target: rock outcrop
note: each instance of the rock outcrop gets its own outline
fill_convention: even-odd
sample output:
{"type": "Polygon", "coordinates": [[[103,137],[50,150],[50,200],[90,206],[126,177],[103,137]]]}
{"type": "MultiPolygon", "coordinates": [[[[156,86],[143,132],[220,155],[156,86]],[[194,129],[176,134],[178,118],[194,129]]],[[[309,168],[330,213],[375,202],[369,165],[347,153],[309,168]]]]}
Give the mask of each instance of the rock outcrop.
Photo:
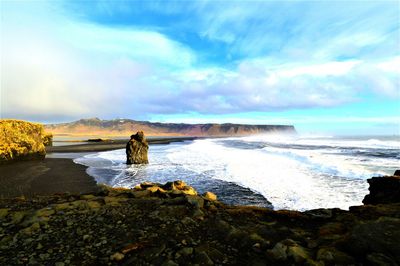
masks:
{"type": "Polygon", "coordinates": [[[126,148],[127,164],[148,164],[148,149],[149,147],[145,137],[143,131],[138,131],[135,135],[131,135],[131,140],[127,143],[126,148]]]}
{"type": "Polygon", "coordinates": [[[46,153],[45,148],[45,144],[49,144],[51,141],[51,135],[45,133],[44,128],[41,124],[32,123],[24,121],[14,120],[0,120],[0,164],[10,162],[16,160],[43,159],[46,153]]]}
{"type": "Polygon", "coordinates": [[[363,201],[364,204],[375,204],[396,203],[400,203],[400,176],[396,174],[400,173],[397,169],[394,176],[374,177],[367,180],[370,185],[369,189],[370,193],[366,195],[363,201]]]}
{"type": "Polygon", "coordinates": [[[264,208],[233,206],[227,206],[217,201],[213,193],[205,193],[202,197],[191,187],[180,180],[163,184],[145,182],[131,189],[101,186],[98,193],[79,195],[62,194],[46,197],[39,197],[31,200],[19,199],[0,199],[0,265],[34,264],[39,265],[247,265],[399,265],[400,261],[400,203],[361,206],[351,207],[349,211],[337,209],[322,209],[303,212],[282,210],[276,211],[264,208]]]}

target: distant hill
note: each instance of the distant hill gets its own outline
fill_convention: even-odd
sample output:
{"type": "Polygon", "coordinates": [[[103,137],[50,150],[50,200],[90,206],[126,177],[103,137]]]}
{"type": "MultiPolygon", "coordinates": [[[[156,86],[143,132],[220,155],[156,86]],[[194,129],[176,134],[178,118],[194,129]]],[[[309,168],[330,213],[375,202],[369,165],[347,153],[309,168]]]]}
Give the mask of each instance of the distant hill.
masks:
{"type": "Polygon", "coordinates": [[[138,121],[126,119],[102,120],[98,118],[92,118],[88,119],[81,119],[77,121],[68,123],[52,124],[45,125],[46,130],[56,135],[61,135],[65,134],[69,135],[102,136],[128,136],[139,130],[144,131],[147,136],[226,136],[247,135],[269,133],[296,133],[294,126],[282,125],[255,125],[233,124],[229,123],[223,124],[194,124],[172,123],[163,123],[143,121],[138,121]]]}

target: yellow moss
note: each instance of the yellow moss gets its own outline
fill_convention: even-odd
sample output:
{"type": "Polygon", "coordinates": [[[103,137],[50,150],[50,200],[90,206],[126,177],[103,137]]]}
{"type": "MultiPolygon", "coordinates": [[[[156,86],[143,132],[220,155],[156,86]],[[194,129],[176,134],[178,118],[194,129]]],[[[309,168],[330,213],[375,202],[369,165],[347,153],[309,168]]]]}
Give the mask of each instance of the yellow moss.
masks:
{"type": "Polygon", "coordinates": [[[52,146],[53,140],[53,135],[50,133],[46,133],[45,135],[44,133],[43,140],[43,144],[46,146],[52,146]]]}
{"type": "Polygon", "coordinates": [[[30,157],[43,158],[46,153],[45,151],[44,140],[49,138],[44,131],[44,127],[40,124],[17,120],[0,120],[0,163],[16,159],[20,159],[26,157],[30,157]]]}

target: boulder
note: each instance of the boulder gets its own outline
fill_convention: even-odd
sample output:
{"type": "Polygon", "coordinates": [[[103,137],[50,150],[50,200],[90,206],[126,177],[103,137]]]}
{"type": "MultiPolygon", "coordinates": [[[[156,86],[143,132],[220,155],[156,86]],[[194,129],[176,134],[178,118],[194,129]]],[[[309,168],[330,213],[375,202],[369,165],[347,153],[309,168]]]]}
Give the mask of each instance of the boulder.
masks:
{"type": "Polygon", "coordinates": [[[135,135],[131,135],[131,140],[127,143],[126,148],[127,164],[148,164],[148,151],[149,147],[145,137],[143,131],[138,131],[135,135]]]}
{"type": "Polygon", "coordinates": [[[43,125],[19,120],[0,120],[0,164],[2,164],[18,160],[43,159],[46,155],[45,144],[50,144],[50,134],[45,134],[43,125]]]}
{"type": "Polygon", "coordinates": [[[364,204],[373,204],[371,205],[390,203],[400,203],[400,176],[396,175],[399,171],[397,169],[394,176],[374,177],[368,180],[369,185],[370,185],[369,189],[370,193],[366,195],[363,201],[364,204]]]}
{"type": "MultiPolygon", "coordinates": [[[[356,224],[350,233],[347,240],[344,244],[344,247],[347,253],[352,255],[355,257],[365,257],[369,254],[378,253],[384,254],[394,261],[400,262],[400,247],[399,243],[400,235],[400,219],[389,217],[381,217],[375,220],[360,222],[356,224]]],[[[372,258],[368,259],[372,261],[372,258]]]]}
{"type": "Polygon", "coordinates": [[[205,192],[203,195],[204,198],[209,201],[216,201],[217,199],[217,197],[214,193],[210,192],[205,192]]]}

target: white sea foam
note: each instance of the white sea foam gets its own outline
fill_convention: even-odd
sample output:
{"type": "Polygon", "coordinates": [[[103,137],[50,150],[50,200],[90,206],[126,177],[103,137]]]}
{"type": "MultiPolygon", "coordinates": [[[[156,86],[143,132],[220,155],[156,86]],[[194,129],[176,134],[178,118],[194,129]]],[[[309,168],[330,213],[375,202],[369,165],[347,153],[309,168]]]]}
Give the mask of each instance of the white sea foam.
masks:
{"type": "Polygon", "coordinates": [[[323,176],[319,171],[326,167],[325,165],[318,166],[307,163],[298,158],[263,150],[243,150],[232,148],[228,148],[218,144],[218,141],[210,140],[200,140],[176,150],[170,150],[168,157],[172,162],[180,162],[186,167],[193,171],[200,173],[207,171],[213,171],[212,177],[239,184],[260,193],[273,203],[275,209],[293,209],[302,210],[325,207],[337,207],[345,209],[352,205],[358,205],[367,191],[367,184],[364,180],[358,179],[349,180],[345,178],[335,177],[328,175],[323,176]],[[201,162],[193,165],[192,161],[201,162]]]}
{"type": "Polygon", "coordinates": [[[211,180],[222,180],[235,183],[259,193],[272,202],[275,209],[288,209],[303,210],[336,207],[345,209],[353,205],[360,205],[363,198],[368,192],[366,179],[373,176],[389,174],[399,166],[399,159],[395,157],[370,157],[362,155],[353,155],[353,151],[361,153],[373,151],[379,149],[397,152],[396,147],[400,147],[399,142],[390,140],[384,141],[376,139],[364,140],[340,140],[332,138],[323,139],[317,138],[305,138],[282,136],[257,136],[242,138],[210,139],[195,140],[186,144],[179,144],[151,146],[149,156],[150,164],[146,166],[125,166],[125,150],[103,152],[75,159],[76,162],[91,166],[88,172],[98,180],[116,186],[132,187],[139,182],[147,180],[162,182],[190,175],[194,178],[201,176],[211,180]]]}

